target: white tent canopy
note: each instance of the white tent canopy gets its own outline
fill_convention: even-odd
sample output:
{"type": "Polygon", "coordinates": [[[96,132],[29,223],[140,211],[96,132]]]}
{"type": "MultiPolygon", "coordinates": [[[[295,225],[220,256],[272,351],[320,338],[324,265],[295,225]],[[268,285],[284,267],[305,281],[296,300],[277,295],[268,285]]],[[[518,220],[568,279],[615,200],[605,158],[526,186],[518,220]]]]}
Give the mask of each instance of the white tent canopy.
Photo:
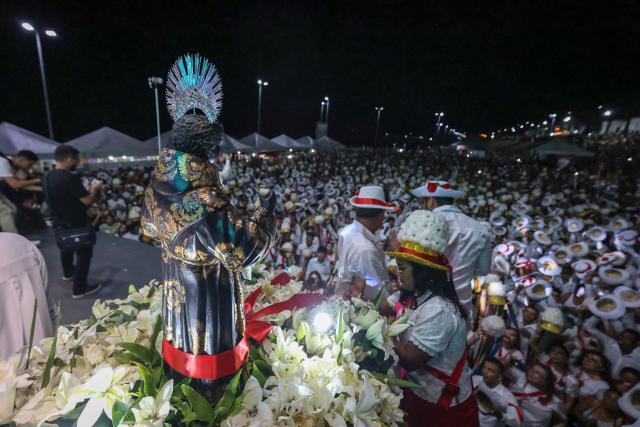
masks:
{"type": "Polygon", "coordinates": [[[285,134],[282,134],[270,140],[282,146],[287,149],[302,149],[307,148],[302,144],[298,143],[297,141],[285,134]]]}
{"type": "Polygon", "coordinates": [[[111,156],[119,157],[122,156],[130,156],[141,157],[153,155],[157,155],[157,145],[144,142],[108,127],[102,127],[102,128],[67,142],[67,144],[76,148],[85,156],[91,158],[103,158],[111,156]]]}
{"type": "MultiPolygon", "coordinates": [[[[171,134],[171,130],[170,130],[160,134],[161,143],[161,147],[164,148],[168,146],[170,141],[171,134]]],[[[154,147],[155,151],[154,154],[157,154],[157,135],[154,135],[154,136],[148,139],[143,142],[145,145],[149,145],[154,147]]]]}
{"type": "Polygon", "coordinates": [[[249,147],[253,150],[257,152],[268,152],[285,151],[285,148],[274,142],[264,136],[257,133],[253,133],[241,139],[239,142],[249,147]]]}
{"type": "MultiPolygon", "coordinates": [[[[245,152],[249,152],[253,150],[251,148],[241,143],[236,139],[225,133],[223,133],[223,140],[221,146],[222,151],[226,153],[234,153],[238,151],[245,152]]],[[[160,134],[162,148],[168,147],[171,139],[171,132],[170,130],[160,134]]],[[[153,136],[155,137],[150,138],[143,143],[151,145],[155,148],[154,155],[157,154],[157,136],[153,136]]]]}
{"type": "Polygon", "coordinates": [[[312,147],[313,143],[313,139],[309,136],[304,136],[302,137],[297,139],[296,142],[302,146],[304,148],[308,148],[306,149],[314,148],[312,147]]]}
{"type": "Polygon", "coordinates": [[[544,156],[545,155],[559,155],[563,156],[586,157],[594,157],[593,153],[580,147],[567,143],[558,140],[554,140],[529,150],[533,153],[544,156]]]}
{"type": "Polygon", "coordinates": [[[221,148],[224,153],[232,153],[240,151],[241,152],[249,152],[253,151],[253,148],[242,143],[236,139],[225,133],[223,136],[223,140],[221,146],[221,148]]]}
{"type": "Polygon", "coordinates": [[[59,144],[47,138],[7,122],[0,123],[0,151],[9,155],[13,155],[22,150],[30,150],[37,154],[52,155],[59,144]]]}
{"type": "Polygon", "coordinates": [[[312,148],[321,151],[338,151],[346,148],[345,146],[338,142],[326,136],[317,139],[313,141],[312,148]]]}

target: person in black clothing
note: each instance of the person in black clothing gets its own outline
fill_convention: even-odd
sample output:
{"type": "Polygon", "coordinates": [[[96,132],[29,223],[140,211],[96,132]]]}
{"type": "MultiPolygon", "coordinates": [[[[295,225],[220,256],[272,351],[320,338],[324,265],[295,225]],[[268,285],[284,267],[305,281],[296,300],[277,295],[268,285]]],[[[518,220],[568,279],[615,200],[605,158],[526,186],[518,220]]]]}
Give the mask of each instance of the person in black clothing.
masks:
{"type": "MultiPolygon", "coordinates": [[[[54,152],[56,164],[55,169],[49,172],[45,179],[45,187],[49,206],[51,211],[55,232],[88,226],[87,208],[95,199],[102,185],[102,181],[93,181],[89,191],[84,187],[80,178],[77,174],[73,173],[80,161],[78,150],[70,146],[60,145],[54,152]]],[[[93,245],[88,245],[71,249],[61,249],[61,257],[63,269],[63,280],[73,280],[73,298],[78,298],[98,292],[101,288],[100,284],[89,286],[87,280],[93,249],[93,245]],[[74,254],[76,259],[74,264],[74,254]]]]}

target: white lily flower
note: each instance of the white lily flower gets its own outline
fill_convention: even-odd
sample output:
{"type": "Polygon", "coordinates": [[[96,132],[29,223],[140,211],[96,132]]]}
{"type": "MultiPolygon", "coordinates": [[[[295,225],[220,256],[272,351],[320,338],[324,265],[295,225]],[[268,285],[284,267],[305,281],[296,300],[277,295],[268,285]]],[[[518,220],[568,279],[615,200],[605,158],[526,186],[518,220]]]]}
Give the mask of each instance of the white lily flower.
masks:
{"type": "Polygon", "coordinates": [[[111,419],[113,403],[117,400],[127,403],[130,398],[128,393],[131,387],[137,378],[137,371],[133,370],[130,366],[119,366],[114,369],[108,365],[103,365],[96,368],[94,375],[84,383],[73,388],[70,392],[70,396],[77,396],[90,397],[86,405],[78,420],[78,425],[85,425],[89,426],[95,423],[103,412],[111,419]]]}
{"type": "Polygon", "coordinates": [[[255,377],[251,376],[247,381],[244,391],[245,395],[242,405],[242,411],[233,417],[227,420],[223,425],[231,427],[265,427],[273,425],[273,413],[271,409],[263,400],[263,396],[262,389],[258,381],[255,377]]]}
{"type": "Polygon", "coordinates": [[[5,361],[0,360],[0,424],[7,423],[11,420],[13,414],[16,397],[16,390],[18,382],[16,371],[19,361],[19,354],[15,354],[11,358],[5,361]]]}
{"type": "Polygon", "coordinates": [[[141,399],[138,405],[139,409],[135,407],[131,409],[136,420],[135,427],[162,427],[166,418],[173,408],[170,403],[170,399],[173,392],[173,380],[168,380],[164,385],[155,398],[150,396],[145,397],[141,399]]]}
{"type": "Polygon", "coordinates": [[[400,335],[404,331],[409,328],[408,317],[406,316],[402,316],[391,324],[388,328],[387,333],[388,336],[393,337],[400,335]]]}
{"type": "Polygon", "coordinates": [[[384,321],[377,311],[366,307],[361,309],[357,316],[354,320],[354,323],[359,326],[363,329],[367,329],[369,328],[381,319],[384,321]]]}
{"type": "Polygon", "coordinates": [[[100,299],[99,299],[94,302],[94,303],[92,307],[92,313],[97,320],[101,319],[106,316],[107,316],[113,312],[113,310],[109,309],[106,305],[102,303],[100,299]]]}

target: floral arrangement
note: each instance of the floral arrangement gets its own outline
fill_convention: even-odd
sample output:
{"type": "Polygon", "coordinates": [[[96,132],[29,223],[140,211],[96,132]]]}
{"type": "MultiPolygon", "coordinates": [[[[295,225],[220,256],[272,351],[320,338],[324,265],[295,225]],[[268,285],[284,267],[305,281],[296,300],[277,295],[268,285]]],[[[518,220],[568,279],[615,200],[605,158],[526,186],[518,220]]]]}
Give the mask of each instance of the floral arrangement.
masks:
{"type": "MultiPolygon", "coordinates": [[[[234,375],[218,401],[211,404],[184,380],[179,383],[167,379],[163,373],[160,346],[162,341],[161,302],[161,287],[157,280],[139,289],[131,286],[126,300],[96,301],[90,318],[71,325],[57,327],[57,334],[0,362],[0,423],[14,423],[18,425],[49,425],[60,420],[76,421],[78,425],[160,427],[164,425],[222,426],[395,426],[402,421],[403,413],[399,408],[401,388],[416,386],[395,376],[391,368],[396,357],[392,340],[409,326],[403,317],[392,323],[378,314],[374,304],[356,300],[349,301],[334,297],[313,308],[288,310],[263,318],[274,326],[261,345],[252,341],[248,363],[234,375]]],[[[262,288],[253,306],[254,311],[288,299],[302,290],[302,283],[271,284],[273,273],[259,266],[254,268],[246,288],[247,294],[262,288]]]]}

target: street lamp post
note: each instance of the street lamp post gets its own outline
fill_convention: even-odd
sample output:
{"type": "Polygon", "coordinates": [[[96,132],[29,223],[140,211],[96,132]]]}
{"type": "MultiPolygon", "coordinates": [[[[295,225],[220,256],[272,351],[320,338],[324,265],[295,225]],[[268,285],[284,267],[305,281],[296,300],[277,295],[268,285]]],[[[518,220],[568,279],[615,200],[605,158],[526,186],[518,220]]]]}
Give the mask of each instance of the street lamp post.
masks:
{"type": "Polygon", "coordinates": [[[330,101],[329,97],[325,96],[324,99],[326,103],[326,109],[325,124],[328,130],[328,119],[329,113],[330,101]]]}
{"type": "MultiPolygon", "coordinates": [[[[48,96],[48,91],[47,87],[45,69],[41,44],[40,33],[34,26],[27,22],[23,22],[21,25],[23,29],[34,33],[36,41],[37,50],[43,89],[48,126],[50,139],[54,139],[53,129],[48,96]]],[[[57,37],[57,33],[53,30],[45,30],[45,34],[49,37],[57,37]]]]}
{"type": "Polygon", "coordinates": [[[441,124],[441,120],[444,115],[444,113],[442,112],[436,112],[435,115],[437,117],[437,121],[435,127],[435,133],[434,137],[437,137],[438,135],[441,124]]]}
{"type": "Polygon", "coordinates": [[[156,120],[157,124],[157,136],[158,154],[160,155],[162,147],[161,146],[160,120],[159,105],[159,100],[158,89],[163,83],[163,79],[160,77],[148,77],[148,83],[150,88],[154,89],[155,97],[156,120]]]}
{"type": "Polygon", "coordinates": [[[257,81],[258,87],[258,108],[257,129],[257,133],[260,134],[261,120],[261,112],[262,94],[262,90],[263,86],[267,86],[270,84],[266,81],[259,80],[257,81]]]}
{"type": "Polygon", "coordinates": [[[322,101],[321,104],[320,118],[320,122],[323,122],[324,115],[325,101],[322,101]]]}
{"type": "Polygon", "coordinates": [[[551,134],[553,134],[553,132],[555,121],[557,115],[554,113],[550,114],[547,116],[551,119],[550,121],[550,125],[549,129],[551,134]]]}
{"type": "Polygon", "coordinates": [[[384,109],[384,107],[375,107],[375,109],[377,112],[376,124],[374,142],[374,147],[378,146],[377,145],[378,134],[380,118],[381,117],[381,113],[384,109]]]}
{"type": "Polygon", "coordinates": [[[602,113],[603,117],[605,117],[607,120],[607,124],[605,132],[605,135],[608,134],[611,126],[611,122],[612,122],[611,118],[613,114],[613,111],[609,109],[608,109],[602,113]]]}

